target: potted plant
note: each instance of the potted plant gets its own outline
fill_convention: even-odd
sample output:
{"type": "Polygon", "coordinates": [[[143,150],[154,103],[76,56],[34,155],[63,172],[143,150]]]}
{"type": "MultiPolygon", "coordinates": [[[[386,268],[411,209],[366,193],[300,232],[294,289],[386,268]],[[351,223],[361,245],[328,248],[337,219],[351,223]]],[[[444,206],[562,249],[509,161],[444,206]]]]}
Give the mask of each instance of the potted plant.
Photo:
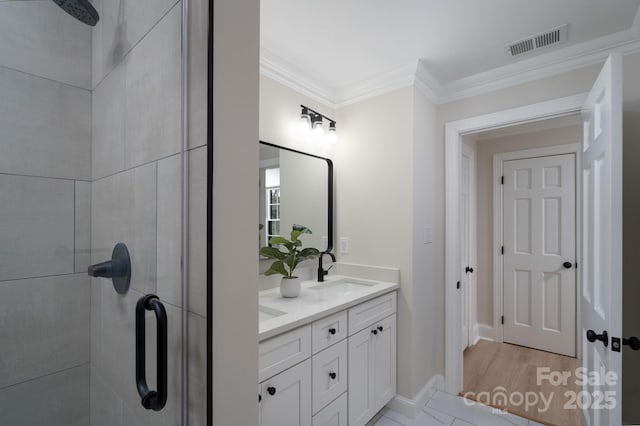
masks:
{"type": "Polygon", "coordinates": [[[276,247],[262,247],[259,254],[274,261],[264,275],[269,275],[280,274],[283,276],[280,286],[280,292],[283,297],[297,297],[300,292],[300,286],[301,282],[300,278],[294,275],[295,269],[299,263],[305,260],[315,258],[320,254],[319,250],[315,248],[302,248],[302,241],[298,238],[304,234],[312,234],[311,230],[301,225],[293,225],[290,236],[290,240],[284,237],[280,236],[273,237],[269,240],[269,244],[282,246],[288,251],[282,251],[276,247]]]}

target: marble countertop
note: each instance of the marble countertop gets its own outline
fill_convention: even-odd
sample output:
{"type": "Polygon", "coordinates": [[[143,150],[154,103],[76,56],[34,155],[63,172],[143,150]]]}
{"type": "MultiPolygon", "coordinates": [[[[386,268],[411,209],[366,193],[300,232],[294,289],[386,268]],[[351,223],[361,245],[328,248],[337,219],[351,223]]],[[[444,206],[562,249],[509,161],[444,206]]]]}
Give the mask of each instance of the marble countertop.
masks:
{"type": "Polygon", "coordinates": [[[329,275],[323,283],[312,280],[302,282],[300,295],[295,298],[281,298],[279,287],[259,292],[259,342],[269,338],[348,308],[399,288],[398,283],[386,282],[341,275],[329,275]]]}

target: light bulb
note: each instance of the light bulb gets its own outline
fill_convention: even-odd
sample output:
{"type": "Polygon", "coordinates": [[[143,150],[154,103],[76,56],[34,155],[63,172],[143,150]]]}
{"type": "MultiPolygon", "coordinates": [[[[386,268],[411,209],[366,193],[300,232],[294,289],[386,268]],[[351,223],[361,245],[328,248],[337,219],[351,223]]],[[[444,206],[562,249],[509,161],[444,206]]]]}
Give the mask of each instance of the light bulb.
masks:
{"type": "Polygon", "coordinates": [[[300,132],[304,133],[308,131],[310,129],[311,119],[307,108],[302,108],[302,110],[298,127],[300,132]]]}
{"type": "Polygon", "coordinates": [[[320,137],[323,135],[324,131],[323,127],[321,122],[319,123],[314,123],[314,126],[312,130],[312,135],[313,133],[314,137],[320,137]]]}
{"type": "Polygon", "coordinates": [[[329,128],[328,130],[327,141],[332,144],[336,142],[337,136],[336,131],[336,127],[335,122],[330,122],[329,128]]]}
{"type": "Polygon", "coordinates": [[[323,124],[322,117],[319,115],[314,115],[312,119],[312,133],[314,137],[320,137],[322,136],[324,131],[323,128],[323,124]]]}

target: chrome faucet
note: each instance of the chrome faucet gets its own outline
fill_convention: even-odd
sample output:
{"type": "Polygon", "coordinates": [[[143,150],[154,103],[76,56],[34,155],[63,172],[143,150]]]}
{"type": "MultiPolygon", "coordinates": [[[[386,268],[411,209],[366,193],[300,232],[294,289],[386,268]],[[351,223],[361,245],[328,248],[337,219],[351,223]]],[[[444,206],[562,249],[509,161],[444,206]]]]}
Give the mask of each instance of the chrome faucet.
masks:
{"type": "Polygon", "coordinates": [[[336,262],[336,258],[334,254],[330,252],[326,251],[328,252],[324,252],[320,253],[319,260],[318,273],[318,277],[317,281],[319,282],[323,282],[324,281],[324,277],[328,274],[329,269],[330,269],[334,266],[332,264],[326,271],[323,267],[322,261],[323,257],[325,254],[329,255],[334,263],[336,262]]]}

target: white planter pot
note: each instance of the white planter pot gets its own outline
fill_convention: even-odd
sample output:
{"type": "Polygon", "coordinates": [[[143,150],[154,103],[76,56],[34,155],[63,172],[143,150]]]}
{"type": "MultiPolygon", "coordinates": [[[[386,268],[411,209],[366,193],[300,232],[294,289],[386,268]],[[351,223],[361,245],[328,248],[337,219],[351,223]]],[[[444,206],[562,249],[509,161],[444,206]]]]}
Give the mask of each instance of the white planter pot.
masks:
{"type": "Polygon", "coordinates": [[[291,278],[284,278],[283,276],[280,286],[280,290],[282,297],[287,298],[293,298],[298,297],[301,289],[301,279],[297,277],[291,278]]]}

